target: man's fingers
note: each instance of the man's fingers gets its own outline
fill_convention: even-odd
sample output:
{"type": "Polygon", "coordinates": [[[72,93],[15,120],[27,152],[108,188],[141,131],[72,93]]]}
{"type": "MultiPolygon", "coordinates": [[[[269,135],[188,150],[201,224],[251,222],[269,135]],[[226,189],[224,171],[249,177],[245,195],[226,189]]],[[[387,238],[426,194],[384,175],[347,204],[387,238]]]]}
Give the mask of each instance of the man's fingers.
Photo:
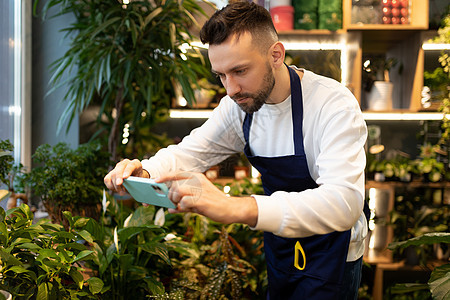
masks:
{"type": "Polygon", "coordinates": [[[192,178],[192,173],[186,172],[174,172],[162,176],[158,178],[155,178],[155,182],[160,183],[162,183],[168,181],[175,181],[189,179],[191,176],[192,178]]]}
{"type": "Polygon", "coordinates": [[[116,164],[115,168],[106,175],[104,179],[104,182],[108,189],[121,193],[125,193],[125,189],[123,186],[123,179],[131,176],[132,175],[138,176],[142,175],[142,165],[139,160],[135,159],[131,161],[128,159],[124,159],[116,164]]]}

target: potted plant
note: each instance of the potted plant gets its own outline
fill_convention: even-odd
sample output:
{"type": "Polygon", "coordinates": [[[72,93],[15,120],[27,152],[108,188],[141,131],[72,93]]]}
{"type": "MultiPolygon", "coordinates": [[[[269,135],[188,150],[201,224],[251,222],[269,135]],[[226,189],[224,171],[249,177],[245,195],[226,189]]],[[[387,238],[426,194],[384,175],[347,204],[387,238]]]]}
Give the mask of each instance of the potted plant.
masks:
{"type": "Polygon", "coordinates": [[[193,38],[190,32],[190,28],[198,25],[194,15],[205,14],[196,0],[119,1],[115,0],[100,1],[82,0],[53,0],[45,2],[42,11],[43,18],[52,7],[60,7],[58,15],[73,14],[76,20],[63,29],[69,35],[74,36],[69,49],[62,57],[53,63],[54,77],[50,80],[53,86],[49,93],[59,87],[58,83],[66,72],[73,71],[68,80],[69,88],[64,99],[68,105],[59,120],[58,129],[68,120],[68,129],[75,115],[82,112],[90,105],[98,105],[98,122],[108,134],[108,149],[112,157],[112,161],[116,161],[123,148],[121,132],[126,124],[131,124],[130,138],[139,128],[141,124],[153,124],[166,116],[174,93],[173,83],[177,81],[181,86],[188,103],[194,103],[194,94],[192,86],[196,86],[198,75],[205,76],[209,74],[203,63],[203,57],[199,50],[186,51],[193,38]]]}
{"type": "Polygon", "coordinates": [[[25,180],[32,191],[33,195],[40,197],[53,222],[67,226],[67,222],[63,216],[63,211],[70,211],[74,215],[88,216],[97,219],[100,215],[102,190],[104,187],[103,178],[107,171],[110,163],[109,158],[109,154],[102,150],[98,142],[83,144],[75,149],[71,149],[67,143],[59,143],[52,147],[47,144],[42,145],[38,147],[32,157],[36,166],[31,171],[25,175],[25,180]]]}
{"type": "Polygon", "coordinates": [[[365,61],[363,68],[363,76],[365,83],[364,89],[367,93],[367,108],[370,110],[392,110],[392,100],[393,84],[389,78],[389,70],[397,64],[397,60],[394,58],[387,58],[384,56],[375,56],[365,61]]]}

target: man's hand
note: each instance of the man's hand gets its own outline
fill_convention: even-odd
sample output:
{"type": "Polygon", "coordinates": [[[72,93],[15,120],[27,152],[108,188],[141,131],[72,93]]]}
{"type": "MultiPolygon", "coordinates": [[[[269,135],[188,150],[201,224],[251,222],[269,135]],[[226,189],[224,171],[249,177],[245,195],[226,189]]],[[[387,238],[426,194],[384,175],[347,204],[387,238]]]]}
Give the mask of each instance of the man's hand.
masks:
{"type": "Polygon", "coordinates": [[[168,210],[172,213],[185,212],[194,212],[210,218],[215,221],[226,224],[235,223],[242,223],[247,224],[253,227],[257,224],[258,211],[256,201],[253,197],[229,197],[221,191],[201,173],[181,172],[182,173],[171,174],[161,177],[155,180],[157,182],[167,182],[170,187],[169,192],[169,198],[178,208],[168,210]]]}
{"type": "Polygon", "coordinates": [[[125,159],[116,164],[115,168],[108,173],[104,178],[104,182],[108,189],[117,192],[121,194],[125,193],[125,189],[123,186],[123,179],[127,178],[131,176],[141,177],[148,178],[150,177],[147,171],[143,170],[141,162],[137,159],[131,160],[125,159]]]}

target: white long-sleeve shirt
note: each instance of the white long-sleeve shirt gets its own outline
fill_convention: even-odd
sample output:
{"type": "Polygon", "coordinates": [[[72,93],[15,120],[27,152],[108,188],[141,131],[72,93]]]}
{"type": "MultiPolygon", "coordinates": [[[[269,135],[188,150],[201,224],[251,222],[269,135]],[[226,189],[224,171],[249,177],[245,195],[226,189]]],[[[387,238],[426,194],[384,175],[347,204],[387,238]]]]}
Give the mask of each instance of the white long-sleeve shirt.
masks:
{"type": "MultiPolygon", "coordinates": [[[[364,148],[367,133],[366,126],[358,103],[350,91],[337,81],[303,70],[304,75],[301,81],[303,100],[303,132],[304,148],[311,177],[320,187],[299,192],[290,192],[278,191],[269,196],[261,195],[252,195],[256,200],[258,208],[258,220],[254,229],[272,232],[277,235],[285,237],[304,237],[336,231],[352,230],[347,261],[353,261],[361,257],[364,251],[364,239],[367,233],[367,222],[362,211],[364,200],[364,170],[366,162],[364,148]]],[[[142,161],[143,167],[154,177],[173,171],[190,171],[203,172],[210,167],[219,163],[232,154],[243,151],[245,143],[242,127],[245,114],[232,99],[227,96],[222,99],[210,118],[200,127],[194,130],[180,143],[161,150],[152,158],[142,161]]],[[[278,104],[264,104],[260,110],[254,113],[250,136],[250,145],[254,155],[269,157],[294,155],[294,147],[291,108],[291,100],[289,96],[285,101],[278,104]]]]}

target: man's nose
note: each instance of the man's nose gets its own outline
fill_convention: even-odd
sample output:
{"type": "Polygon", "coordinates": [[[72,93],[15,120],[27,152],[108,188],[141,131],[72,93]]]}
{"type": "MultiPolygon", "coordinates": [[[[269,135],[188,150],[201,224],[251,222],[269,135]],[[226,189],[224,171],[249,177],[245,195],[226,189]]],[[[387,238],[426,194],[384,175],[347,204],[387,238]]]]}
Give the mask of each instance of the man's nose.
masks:
{"type": "Polygon", "coordinates": [[[232,97],[241,91],[240,85],[232,76],[228,76],[226,79],[226,83],[224,85],[225,88],[228,96],[232,97]]]}

